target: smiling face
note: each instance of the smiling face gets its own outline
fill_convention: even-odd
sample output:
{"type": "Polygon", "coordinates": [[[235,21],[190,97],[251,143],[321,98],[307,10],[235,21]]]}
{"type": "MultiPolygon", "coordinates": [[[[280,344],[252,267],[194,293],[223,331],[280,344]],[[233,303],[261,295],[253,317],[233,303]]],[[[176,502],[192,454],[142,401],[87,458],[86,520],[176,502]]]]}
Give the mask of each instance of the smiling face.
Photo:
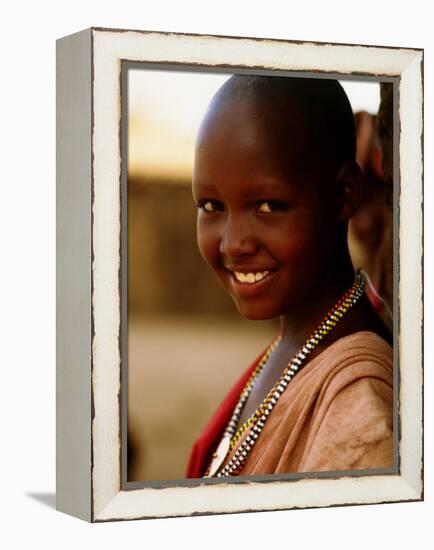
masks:
{"type": "Polygon", "coordinates": [[[283,115],[279,109],[267,107],[254,99],[247,101],[216,101],[202,124],[197,141],[193,177],[193,194],[198,207],[197,236],[200,253],[216,274],[223,287],[229,292],[241,314],[249,319],[269,319],[283,314],[300,306],[320,280],[333,254],[336,236],[334,193],[330,190],[333,186],[335,175],[331,166],[312,150],[301,116],[294,110],[283,115]]]}

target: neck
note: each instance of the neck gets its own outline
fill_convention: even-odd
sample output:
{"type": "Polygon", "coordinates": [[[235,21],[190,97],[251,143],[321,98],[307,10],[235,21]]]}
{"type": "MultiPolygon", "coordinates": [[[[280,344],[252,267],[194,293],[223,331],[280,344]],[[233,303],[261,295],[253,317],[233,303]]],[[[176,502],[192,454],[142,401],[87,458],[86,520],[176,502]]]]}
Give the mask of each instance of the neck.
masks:
{"type": "Polygon", "coordinates": [[[322,278],[317,281],[314,288],[311,289],[308,297],[304,299],[302,304],[296,306],[290,311],[280,317],[282,344],[288,348],[299,348],[319,325],[330,310],[344,293],[350,288],[354,281],[354,270],[348,253],[338,263],[332,262],[324,272],[322,278]]]}

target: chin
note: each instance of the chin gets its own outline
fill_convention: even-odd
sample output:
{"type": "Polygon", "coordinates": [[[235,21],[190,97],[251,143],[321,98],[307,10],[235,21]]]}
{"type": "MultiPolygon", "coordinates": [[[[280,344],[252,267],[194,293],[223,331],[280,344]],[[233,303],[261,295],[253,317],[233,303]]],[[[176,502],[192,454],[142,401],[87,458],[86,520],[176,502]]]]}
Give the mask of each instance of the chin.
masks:
{"type": "Polygon", "coordinates": [[[281,314],[274,308],[266,307],[262,306],[248,305],[235,303],[236,306],[239,312],[245,319],[254,321],[257,320],[268,320],[273,319],[279,316],[281,314]]]}

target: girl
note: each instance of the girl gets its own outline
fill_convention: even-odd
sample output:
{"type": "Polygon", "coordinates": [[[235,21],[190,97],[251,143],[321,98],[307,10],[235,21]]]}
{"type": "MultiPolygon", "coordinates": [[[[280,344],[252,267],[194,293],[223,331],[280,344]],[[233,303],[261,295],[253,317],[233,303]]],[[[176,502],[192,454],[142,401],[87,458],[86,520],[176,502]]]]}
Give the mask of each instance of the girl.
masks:
{"type": "Polygon", "coordinates": [[[193,176],[193,195],[198,208],[197,235],[200,252],[246,319],[280,318],[280,333],[235,385],[193,447],[186,477],[251,475],[392,467],[392,338],[364,295],[364,276],[353,271],[347,244],[347,225],[360,203],[363,183],[360,170],[355,161],[355,137],[353,115],[345,92],[337,81],[298,78],[233,75],[214,96],[198,133],[193,176]]]}

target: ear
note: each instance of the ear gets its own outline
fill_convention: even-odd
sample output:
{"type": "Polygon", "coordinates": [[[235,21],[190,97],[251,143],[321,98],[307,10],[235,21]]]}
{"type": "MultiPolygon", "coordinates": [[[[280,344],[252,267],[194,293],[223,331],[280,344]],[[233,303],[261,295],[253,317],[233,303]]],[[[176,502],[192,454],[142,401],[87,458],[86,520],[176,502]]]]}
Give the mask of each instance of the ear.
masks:
{"type": "Polygon", "coordinates": [[[335,186],[336,208],[336,222],[338,223],[347,221],[354,216],[360,205],[363,193],[363,176],[359,165],[354,161],[349,161],[342,166],[337,175],[335,186]]]}

